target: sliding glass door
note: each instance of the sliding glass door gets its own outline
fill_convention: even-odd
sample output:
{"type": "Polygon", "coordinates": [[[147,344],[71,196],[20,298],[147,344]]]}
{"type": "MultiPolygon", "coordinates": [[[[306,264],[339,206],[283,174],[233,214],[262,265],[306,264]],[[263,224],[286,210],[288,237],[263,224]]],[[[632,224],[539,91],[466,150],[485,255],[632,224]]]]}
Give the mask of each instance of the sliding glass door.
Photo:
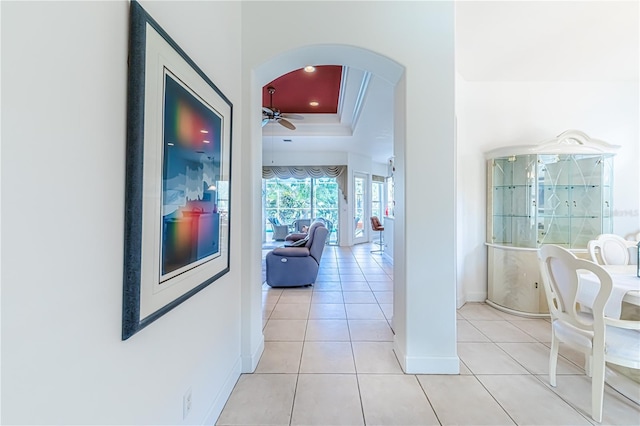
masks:
{"type": "Polygon", "coordinates": [[[263,240],[267,242],[272,239],[272,223],[274,219],[281,224],[288,225],[291,231],[295,231],[317,218],[323,218],[327,224],[330,232],[328,239],[329,244],[338,244],[339,207],[338,188],[335,178],[316,178],[297,179],[293,178],[285,179],[274,178],[263,180],[263,206],[265,222],[265,236],[263,240]]]}
{"type": "Polygon", "coordinates": [[[263,180],[265,187],[265,200],[266,218],[276,218],[280,223],[287,224],[292,224],[293,220],[304,218],[310,218],[311,212],[311,195],[312,187],[310,178],[304,179],[274,179],[263,180]]]}
{"type": "Polygon", "coordinates": [[[360,173],[354,173],[354,204],[353,209],[354,225],[353,244],[363,243],[368,241],[368,231],[369,217],[367,217],[368,195],[368,176],[360,173]]]}
{"type": "Polygon", "coordinates": [[[339,189],[335,178],[321,178],[317,179],[312,179],[313,185],[312,190],[311,205],[312,217],[325,219],[330,233],[328,237],[329,244],[337,245],[339,240],[338,234],[339,216],[339,189]]]}

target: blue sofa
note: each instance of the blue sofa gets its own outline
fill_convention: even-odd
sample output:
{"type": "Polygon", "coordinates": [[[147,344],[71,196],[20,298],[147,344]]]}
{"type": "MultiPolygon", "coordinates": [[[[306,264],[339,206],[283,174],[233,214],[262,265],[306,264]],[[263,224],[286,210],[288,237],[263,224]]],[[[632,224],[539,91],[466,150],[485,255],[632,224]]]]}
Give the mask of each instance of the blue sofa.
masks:
{"type": "Polygon", "coordinates": [[[314,283],[317,277],[320,262],[328,233],[328,229],[322,221],[315,221],[311,225],[307,234],[302,234],[300,240],[288,242],[293,245],[273,249],[266,256],[266,282],[272,287],[292,287],[309,285],[314,283]]]}

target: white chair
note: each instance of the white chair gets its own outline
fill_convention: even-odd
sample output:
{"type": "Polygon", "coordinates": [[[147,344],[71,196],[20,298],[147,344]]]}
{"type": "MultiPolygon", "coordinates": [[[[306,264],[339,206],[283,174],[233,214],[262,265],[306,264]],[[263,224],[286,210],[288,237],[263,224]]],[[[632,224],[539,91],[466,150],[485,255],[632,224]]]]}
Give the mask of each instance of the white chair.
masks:
{"type": "Polygon", "coordinates": [[[638,241],[640,241],[640,231],[635,231],[637,232],[632,232],[625,235],[625,240],[629,240],[637,242],[638,241]]]}
{"type": "Polygon", "coordinates": [[[612,289],[612,278],[602,267],[588,260],[580,259],[564,248],[553,245],[543,245],[539,250],[540,268],[552,322],[552,339],[549,366],[549,379],[551,386],[556,386],[556,372],[559,344],[561,342],[585,353],[585,370],[592,382],[592,418],[598,422],[602,422],[602,415],[604,391],[605,361],[611,363],[632,368],[640,368],[640,321],[627,321],[608,318],[604,316],[604,308],[612,289]],[[600,289],[589,312],[585,312],[577,301],[579,289],[579,273],[589,271],[595,274],[600,282],[600,289]]]}
{"type": "Polygon", "coordinates": [[[636,247],[637,242],[625,240],[624,238],[614,234],[601,234],[594,240],[589,241],[587,246],[591,259],[596,263],[606,265],[628,265],[630,262],[630,254],[629,249],[636,247]]]}

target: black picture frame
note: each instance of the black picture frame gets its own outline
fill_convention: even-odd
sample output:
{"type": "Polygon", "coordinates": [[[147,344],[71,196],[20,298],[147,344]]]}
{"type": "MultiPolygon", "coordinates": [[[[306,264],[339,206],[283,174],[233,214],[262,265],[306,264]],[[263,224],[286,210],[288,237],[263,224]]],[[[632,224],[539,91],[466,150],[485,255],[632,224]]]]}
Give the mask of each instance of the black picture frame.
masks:
{"type": "Polygon", "coordinates": [[[129,69],[128,74],[125,216],[122,340],[127,339],[228,272],[230,268],[230,228],[232,120],[233,106],[229,100],[137,1],[132,1],[130,9],[129,69]]]}

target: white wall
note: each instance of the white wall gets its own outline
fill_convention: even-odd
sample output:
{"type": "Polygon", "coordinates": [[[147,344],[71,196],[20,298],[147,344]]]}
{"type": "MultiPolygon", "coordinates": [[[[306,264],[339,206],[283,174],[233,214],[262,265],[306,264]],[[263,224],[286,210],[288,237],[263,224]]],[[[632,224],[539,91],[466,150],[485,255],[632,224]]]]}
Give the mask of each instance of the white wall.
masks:
{"type": "Polygon", "coordinates": [[[614,160],[614,232],[621,235],[640,230],[640,170],[639,90],[638,81],[600,82],[543,81],[521,82],[468,82],[457,76],[456,110],[458,126],[458,228],[459,232],[458,255],[458,302],[486,300],[487,293],[485,236],[486,204],[486,169],[483,152],[502,146],[534,144],[554,137],[568,129],[579,129],[592,137],[622,146],[614,160]]]}
{"type": "Polygon", "coordinates": [[[372,174],[380,176],[385,177],[388,175],[388,165],[385,163],[379,163],[373,162],[372,165],[372,169],[371,167],[372,174]]]}
{"type": "MultiPolygon", "coordinates": [[[[126,97],[129,2],[2,2],[2,355],[2,424],[173,424],[213,422],[240,372],[240,246],[231,244],[232,271],[125,342],[121,341],[125,175],[126,97]],[[182,398],[188,387],[192,389],[193,407],[185,422],[182,418],[182,398]]],[[[240,5],[234,2],[145,2],[147,10],[235,104],[234,148],[241,146],[240,107],[240,5]]],[[[232,221],[233,241],[241,241],[241,225],[232,221]]],[[[238,151],[234,151],[233,176],[241,174],[238,151]]],[[[238,211],[240,198],[234,195],[232,209],[238,211]]],[[[232,186],[238,195],[240,178],[232,186]]]]}
{"type": "MultiPolygon", "coordinates": [[[[402,115],[394,114],[394,152],[399,165],[398,175],[407,175],[397,180],[398,203],[404,204],[396,209],[396,230],[401,239],[394,240],[397,257],[394,265],[396,294],[394,309],[395,347],[405,372],[458,372],[459,364],[456,351],[455,312],[455,153],[453,136],[454,118],[453,3],[447,2],[308,2],[245,2],[242,7],[243,83],[250,92],[243,97],[247,116],[252,119],[244,127],[254,149],[252,158],[245,159],[245,165],[254,169],[253,182],[258,189],[261,137],[259,112],[261,86],[282,74],[308,64],[343,64],[384,74],[397,67],[394,62],[406,69],[406,73],[390,83],[403,82],[402,91],[395,90],[395,111],[406,111],[402,115]],[[324,28],[330,22],[331,31],[314,31],[309,29],[324,28]],[[438,241],[433,245],[425,245],[427,241],[438,241]],[[435,181],[438,185],[424,185],[435,181]]],[[[253,194],[245,207],[255,218],[248,228],[260,234],[259,194],[253,194]]],[[[254,239],[248,257],[259,260],[259,239],[254,239]]],[[[252,280],[260,276],[257,267],[250,274],[252,280]]]]}

